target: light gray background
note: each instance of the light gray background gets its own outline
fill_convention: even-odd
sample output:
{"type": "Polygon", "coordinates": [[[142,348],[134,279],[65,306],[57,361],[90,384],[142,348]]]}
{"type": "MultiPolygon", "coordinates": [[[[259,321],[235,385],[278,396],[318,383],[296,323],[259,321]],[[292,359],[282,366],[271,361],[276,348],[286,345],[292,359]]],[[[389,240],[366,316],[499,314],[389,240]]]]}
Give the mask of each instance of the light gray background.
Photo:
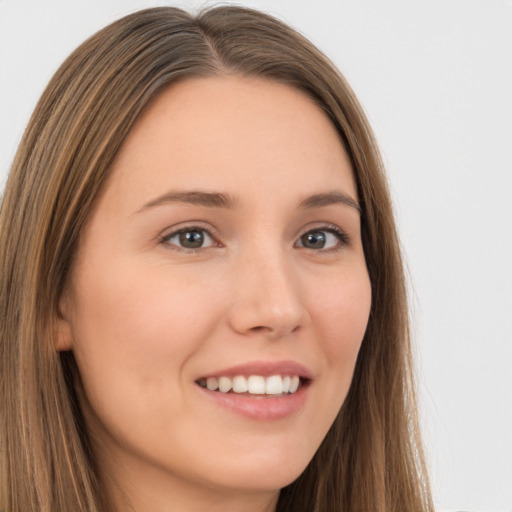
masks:
{"type": "MultiPolygon", "coordinates": [[[[414,335],[418,348],[422,417],[430,460],[436,504],[440,510],[512,511],[512,4],[512,0],[255,0],[238,2],[273,13],[299,29],[331,57],[355,89],[376,132],[387,165],[410,276],[414,335]]],[[[53,72],[72,49],[93,32],[117,18],[136,9],[170,3],[138,0],[0,0],[0,181],[3,185],[13,154],[36,101],[53,72]]],[[[172,3],[192,10],[213,3],[190,0],[172,3]]]]}

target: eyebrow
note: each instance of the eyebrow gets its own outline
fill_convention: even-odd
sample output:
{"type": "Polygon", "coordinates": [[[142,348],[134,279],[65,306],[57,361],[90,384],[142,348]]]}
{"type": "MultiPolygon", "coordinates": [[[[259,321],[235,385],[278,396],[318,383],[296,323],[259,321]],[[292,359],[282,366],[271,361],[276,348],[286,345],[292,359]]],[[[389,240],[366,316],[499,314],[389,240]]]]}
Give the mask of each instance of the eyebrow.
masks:
{"type": "Polygon", "coordinates": [[[335,204],[342,204],[354,208],[361,214],[361,208],[358,202],[348,195],[344,193],[336,191],[332,191],[332,192],[316,194],[308,197],[299,203],[299,208],[303,209],[318,208],[328,206],[335,204]]]}
{"type": "Polygon", "coordinates": [[[237,202],[234,197],[220,193],[201,191],[188,191],[184,192],[178,191],[171,191],[160,196],[141,207],[137,212],[137,213],[153,207],[178,202],[201,206],[216,208],[221,208],[234,209],[237,202]]]}
{"type": "MultiPolygon", "coordinates": [[[[138,213],[154,207],[178,202],[207,207],[216,208],[235,209],[238,203],[235,197],[233,196],[215,192],[198,191],[170,191],[158,197],[142,206],[136,213],[138,213]]],[[[353,208],[361,213],[361,207],[353,198],[346,194],[338,191],[315,194],[304,199],[297,205],[301,209],[310,209],[319,208],[336,204],[342,204],[353,208]]]]}

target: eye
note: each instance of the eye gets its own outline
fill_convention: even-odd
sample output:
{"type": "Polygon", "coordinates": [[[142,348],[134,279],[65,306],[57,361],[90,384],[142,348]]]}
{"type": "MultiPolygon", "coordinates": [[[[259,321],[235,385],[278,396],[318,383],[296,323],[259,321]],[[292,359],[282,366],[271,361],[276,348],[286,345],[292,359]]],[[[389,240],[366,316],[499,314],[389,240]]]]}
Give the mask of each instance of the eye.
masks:
{"type": "Polygon", "coordinates": [[[163,237],[162,242],[174,246],[178,249],[193,250],[204,248],[212,247],[217,245],[213,238],[206,229],[198,227],[191,227],[189,228],[184,228],[163,237]]]}
{"type": "Polygon", "coordinates": [[[330,227],[328,228],[315,229],[305,232],[299,239],[296,244],[299,247],[315,250],[335,250],[348,244],[348,236],[337,227],[330,227]]]}

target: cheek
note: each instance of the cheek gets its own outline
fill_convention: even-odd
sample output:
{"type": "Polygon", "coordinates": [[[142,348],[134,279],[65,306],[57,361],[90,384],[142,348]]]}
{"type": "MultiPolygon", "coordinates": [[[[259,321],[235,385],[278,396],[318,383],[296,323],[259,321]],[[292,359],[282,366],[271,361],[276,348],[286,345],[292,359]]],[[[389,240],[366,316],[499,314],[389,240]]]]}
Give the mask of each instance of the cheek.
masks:
{"type": "Polygon", "coordinates": [[[115,268],[106,268],[99,272],[97,267],[81,274],[76,284],[73,326],[74,344],[73,348],[86,387],[91,394],[99,393],[107,385],[113,394],[115,388],[120,393],[130,392],[152,397],[162,387],[162,381],[179,380],[181,368],[188,359],[198,350],[210,331],[216,315],[215,303],[204,288],[199,288],[192,283],[174,277],[171,284],[162,279],[162,269],[147,269],[143,271],[120,265],[115,268]]]}
{"type": "Polygon", "coordinates": [[[171,279],[165,280],[165,272],[158,268],[140,269],[124,266],[124,268],[106,268],[99,272],[97,266],[89,272],[85,272],[75,286],[75,318],[81,325],[78,331],[95,329],[97,336],[104,337],[103,342],[122,343],[136,343],[147,348],[160,343],[168,345],[171,339],[175,342],[192,335],[199,326],[197,320],[204,317],[205,310],[201,305],[207,291],[203,288],[198,288],[195,284],[175,276],[171,279]]]}
{"type": "Polygon", "coordinates": [[[325,372],[323,372],[318,383],[323,388],[322,397],[323,403],[321,407],[326,420],[325,426],[329,428],[339,411],[346,397],[352,382],[356,361],[367,326],[371,304],[371,287],[368,275],[365,268],[338,279],[331,281],[331,285],[321,294],[322,300],[318,300],[316,312],[317,316],[316,330],[323,357],[325,372]]]}
{"type": "MultiPolygon", "coordinates": [[[[208,288],[202,287],[189,276],[181,277],[173,275],[172,282],[167,282],[162,268],[133,269],[129,266],[118,265],[100,272],[97,265],[93,272],[83,272],[75,282],[80,292],[76,297],[73,329],[75,338],[73,347],[85,394],[82,404],[88,425],[100,438],[105,431],[137,448],[149,430],[172,433],[181,437],[180,424],[188,426],[187,419],[194,416],[193,403],[188,400],[187,364],[201,348],[214,328],[214,321],[220,314],[208,288]]],[[[167,438],[156,435],[154,440],[148,440],[149,452],[157,453],[162,449],[155,445],[167,438]]]]}
{"type": "Polygon", "coordinates": [[[335,364],[354,361],[359,350],[367,326],[371,305],[371,285],[365,269],[335,281],[322,294],[322,299],[317,301],[317,310],[319,337],[331,364],[335,364]]]}

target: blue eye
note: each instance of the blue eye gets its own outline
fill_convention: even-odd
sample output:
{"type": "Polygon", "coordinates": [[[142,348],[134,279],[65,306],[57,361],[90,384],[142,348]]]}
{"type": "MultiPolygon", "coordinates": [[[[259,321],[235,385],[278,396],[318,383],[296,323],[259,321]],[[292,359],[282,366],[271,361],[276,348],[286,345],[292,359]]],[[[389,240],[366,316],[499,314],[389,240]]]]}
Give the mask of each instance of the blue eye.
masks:
{"type": "Polygon", "coordinates": [[[337,228],[323,228],[321,229],[316,229],[308,231],[301,236],[297,242],[297,246],[309,249],[318,250],[326,250],[340,248],[348,243],[348,236],[337,228]]]}
{"type": "Polygon", "coordinates": [[[181,249],[191,249],[191,250],[215,246],[215,242],[209,233],[205,229],[193,227],[195,228],[185,228],[164,237],[162,242],[176,246],[181,249]]]}

